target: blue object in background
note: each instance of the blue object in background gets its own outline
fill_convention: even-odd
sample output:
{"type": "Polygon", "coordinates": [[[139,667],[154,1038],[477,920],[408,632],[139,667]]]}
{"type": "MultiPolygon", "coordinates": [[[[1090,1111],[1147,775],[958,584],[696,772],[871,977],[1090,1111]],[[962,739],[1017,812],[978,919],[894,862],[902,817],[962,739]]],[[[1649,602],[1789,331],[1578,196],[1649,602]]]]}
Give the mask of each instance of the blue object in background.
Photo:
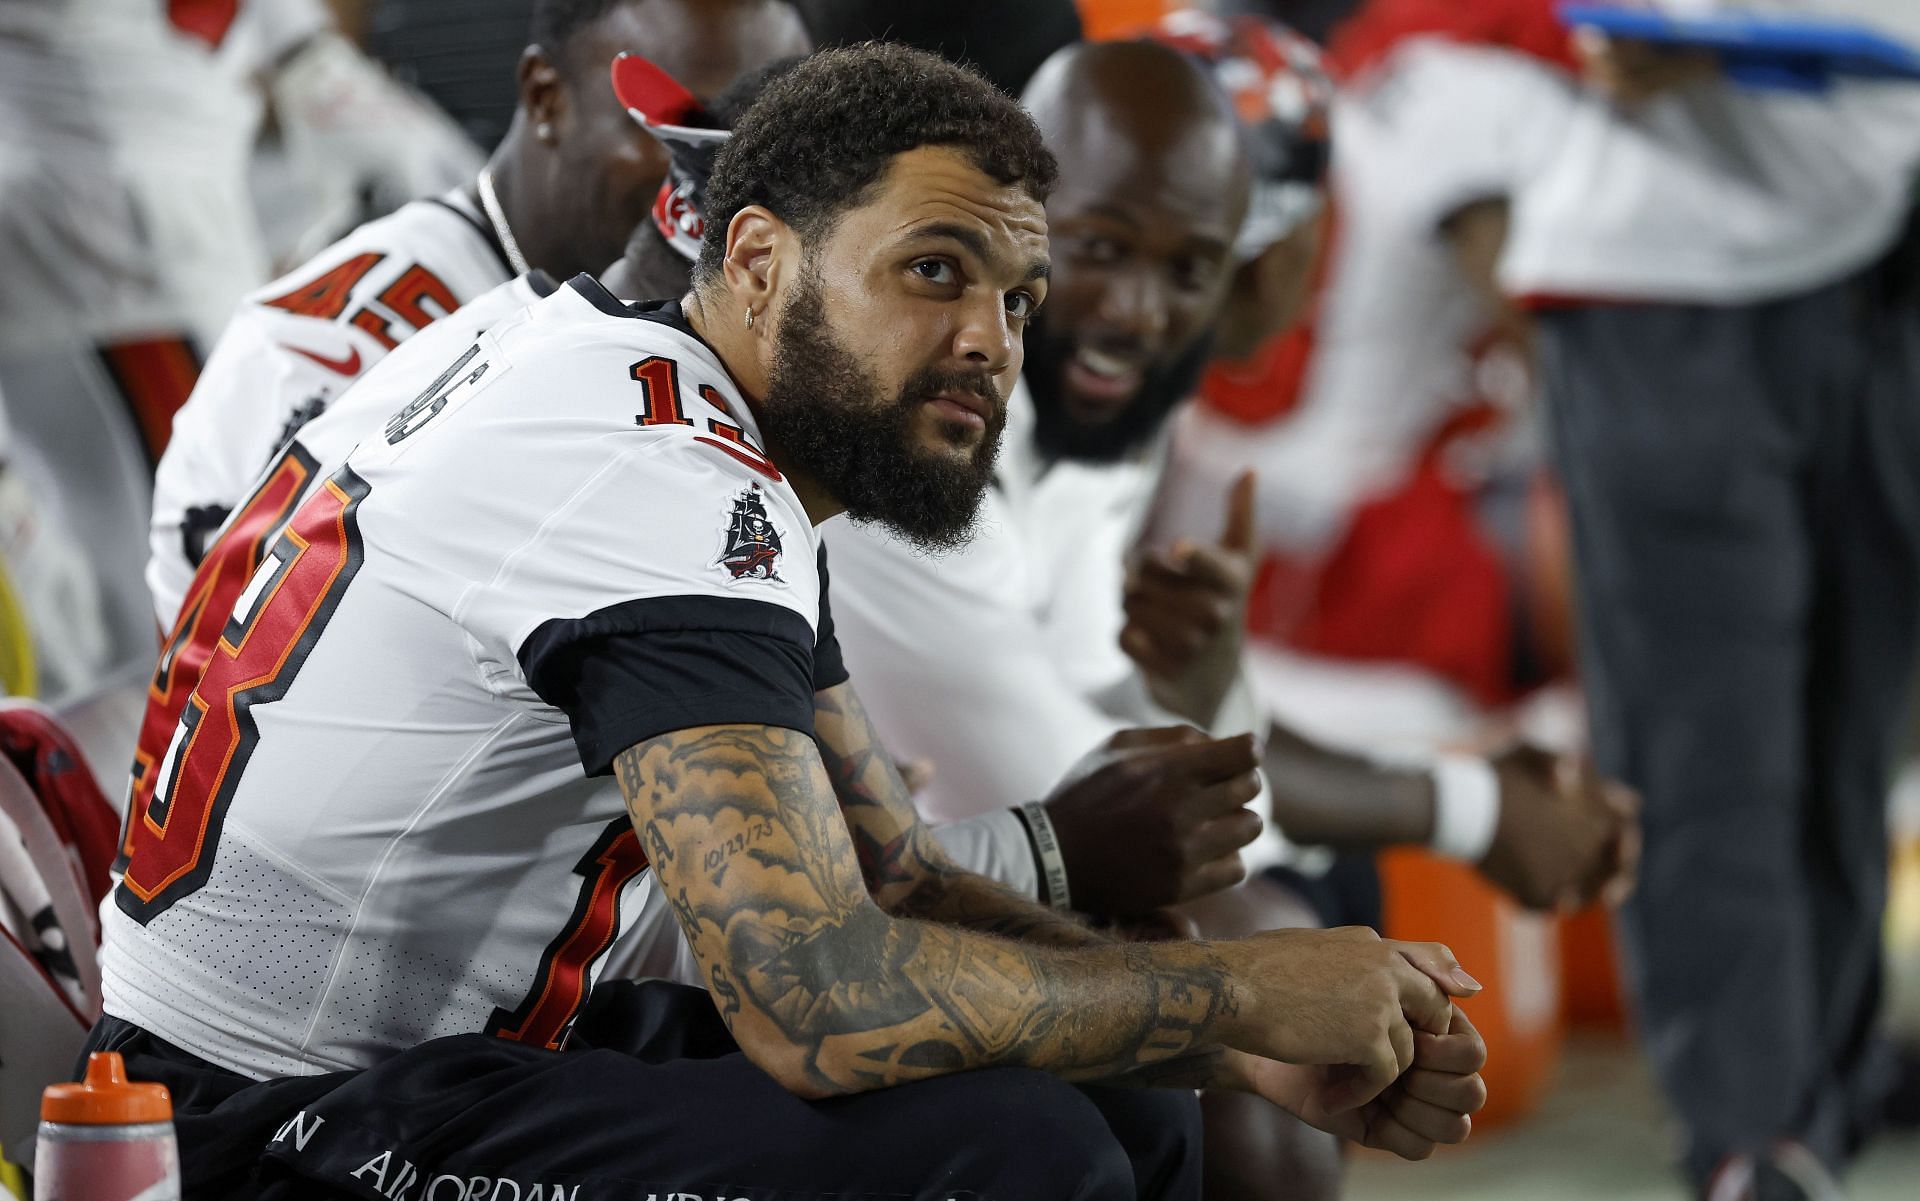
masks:
{"type": "Polygon", "coordinates": [[[1748,87],[1803,91],[1825,91],[1837,75],[1920,82],[1920,51],[1866,26],[1838,20],[1770,15],[1725,13],[1699,17],[1680,17],[1649,10],[1591,3],[1569,3],[1558,6],[1559,19],[1571,27],[1592,26],[1611,36],[1709,51],[1720,60],[1730,80],[1748,87]]]}

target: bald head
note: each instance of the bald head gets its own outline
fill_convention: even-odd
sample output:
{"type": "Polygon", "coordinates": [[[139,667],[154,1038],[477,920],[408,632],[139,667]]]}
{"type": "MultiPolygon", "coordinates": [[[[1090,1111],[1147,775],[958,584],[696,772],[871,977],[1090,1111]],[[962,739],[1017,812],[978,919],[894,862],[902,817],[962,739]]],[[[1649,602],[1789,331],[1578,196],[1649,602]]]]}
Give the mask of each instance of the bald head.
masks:
{"type": "Polygon", "coordinates": [[[1177,51],[1148,41],[1078,45],[1056,53],[1038,70],[1023,98],[1059,163],[1060,181],[1046,206],[1053,263],[1050,297],[1027,333],[1027,381],[1034,398],[1042,445],[1052,454],[1082,458],[1116,458],[1146,440],[1194,384],[1232,271],[1232,248],[1247,206],[1251,175],[1238,122],[1227,100],[1200,65],[1177,51]]]}
{"type": "Polygon", "coordinates": [[[1192,178],[1209,191],[1243,203],[1249,175],[1240,127],[1228,101],[1201,66],[1179,52],[1151,41],[1080,44],[1058,51],[1043,64],[1022,96],[1068,177],[1120,153],[1158,173],[1192,178]]]}

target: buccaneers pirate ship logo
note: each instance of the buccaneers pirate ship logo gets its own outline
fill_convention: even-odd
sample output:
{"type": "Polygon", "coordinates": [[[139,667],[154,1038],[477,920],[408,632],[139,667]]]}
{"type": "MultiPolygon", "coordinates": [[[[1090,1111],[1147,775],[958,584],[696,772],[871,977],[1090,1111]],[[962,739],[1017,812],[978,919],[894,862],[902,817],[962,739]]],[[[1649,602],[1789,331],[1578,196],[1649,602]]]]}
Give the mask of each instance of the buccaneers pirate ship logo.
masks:
{"type": "Polygon", "coordinates": [[[775,569],[782,549],[780,537],[765,509],[761,489],[755,482],[734,496],[722,550],[717,563],[728,572],[732,581],[763,580],[779,583],[785,582],[775,569]]]}

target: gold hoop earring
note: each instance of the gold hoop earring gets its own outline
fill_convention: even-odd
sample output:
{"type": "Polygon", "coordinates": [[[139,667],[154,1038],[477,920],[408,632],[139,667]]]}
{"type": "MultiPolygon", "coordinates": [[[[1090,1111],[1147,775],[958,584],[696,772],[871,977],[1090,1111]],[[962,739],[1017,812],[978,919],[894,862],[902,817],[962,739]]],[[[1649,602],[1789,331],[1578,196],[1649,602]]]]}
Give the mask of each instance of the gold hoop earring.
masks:
{"type": "Polygon", "coordinates": [[[749,330],[753,328],[755,318],[753,310],[750,308],[745,311],[745,328],[749,330]]]}

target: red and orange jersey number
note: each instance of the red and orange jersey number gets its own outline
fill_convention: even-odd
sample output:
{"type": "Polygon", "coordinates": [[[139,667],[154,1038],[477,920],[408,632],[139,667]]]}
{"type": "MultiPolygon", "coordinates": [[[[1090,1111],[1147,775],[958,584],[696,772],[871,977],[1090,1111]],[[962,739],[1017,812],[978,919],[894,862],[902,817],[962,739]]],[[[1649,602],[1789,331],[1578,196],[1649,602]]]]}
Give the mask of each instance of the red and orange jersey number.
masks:
{"type": "MultiPolygon", "coordinates": [[[[630,365],[630,377],[642,387],[642,411],[635,416],[635,424],[642,427],[670,425],[692,426],[694,422],[684,414],[677,362],[661,356],[652,356],[630,365]]],[[[714,447],[777,483],[783,476],[770,459],[748,440],[742,428],[730,422],[708,418],[708,434],[697,435],[696,441],[714,447]]],[[[701,398],[723,412],[732,412],[723,396],[709,385],[700,385],[701,398]]]]}
{"type": "MultiPolygon", "coordinates": [[[[454,311],[461,303],[449,287],[436,275],[418,264],[410,264],[372,302],[358,306],[345,320],[370,335],[390,351],[406,337],[454,311]],[[411,329],[397,338],[392,331],[396,320],[411,329]]],[[[348,259],[311,280],[261,303],[293,314],[328,321],[338,320],[346,313],[356,287],[386,256],[368,251],[348,259]]]]}
{"type": "Polygon", "coordinates": [[[592,967],[609,951],[619,932],[619,904],[627,885],[649,866],[629,818],[623,815],[611,822],[573,870],[584,879],[571,916],[544,951],[528,993],[515,1011],[496,1009],[485,1031],[511,1040],[558,1050],[589,997],[592,967]]]}
{"type": "MultiPolygon", "coordinates": [[[[222,824],[259,737],[251,709],[284,697],[364,560],[356,511],[369,489],[350,468],[343,468],[306,501],[245,583],[223,621],[223,610],[205,606],[192,620],[194,629],[219,630],[209,647],[203,672],[182,706],[166,747],[141,773],[150,786],[135,785],[145,803],[129,805],[124,875],[115,897],[121,909],[143,924],[204,884],[211,870],[222,824]]],[[[172,670],[182,670],[176,654],[172,670]]]]}
{"type": "Polygon", "coordinates": [[[132,848],[132,835],[138,818],[145,815],[153,794],[154,770],[174,736],[187,701],[198,682],[237,598],[257,569],[269,541],[304,496],[317,465],[310,454],[294,440],[228,522],[225,531],[201,559],[174,627],[166,639],[153,677],[132,766],[127,808],[128,818],[116,871],[124,869],[132,848]]]}

